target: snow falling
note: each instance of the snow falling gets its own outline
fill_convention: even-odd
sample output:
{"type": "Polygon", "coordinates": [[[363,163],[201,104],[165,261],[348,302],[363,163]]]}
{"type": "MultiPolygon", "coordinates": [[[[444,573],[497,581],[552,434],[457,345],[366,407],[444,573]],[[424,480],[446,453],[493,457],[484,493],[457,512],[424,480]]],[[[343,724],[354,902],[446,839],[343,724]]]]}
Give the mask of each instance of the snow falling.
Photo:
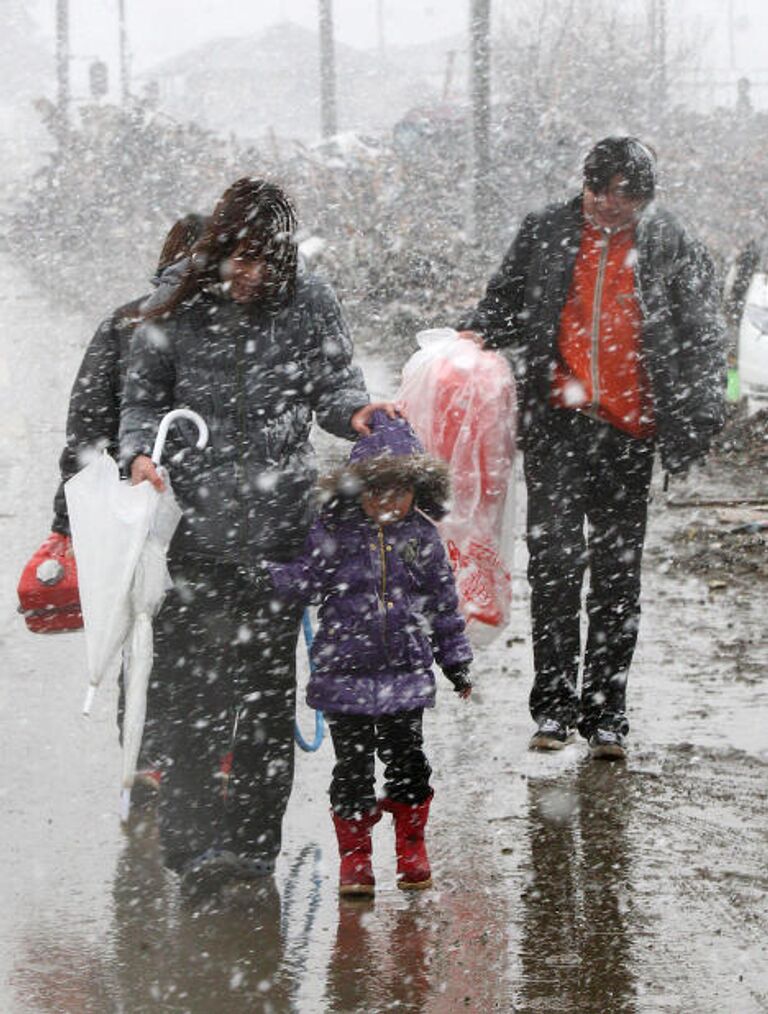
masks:
{"type": "MultiPolygon", "coordinates": [[[[3,69],[0,273],[0,520],[6,549],[0,615],[0,741],[0,1009],[9,1014],[185,1014],[504,1011],[750,1014],[768,1010],[768,906],[765,899],[768,526],[768,73],[761,50],[768,16],[758,0],[445,0],[290,0],[253,5],[139,0],[1,0],[3,69]],[[580,241],[532,214],[580,197],[585,156],[602,137],[639,137],[654,166],[655,208],[665,209],[662,268],[646,283],[642,224],[614,266],[610,228],[595,241],[613,286],[634,277],[630,311],[675,337],[645,360],[656,414],[694,439],[702,420],[688,409],[712,402],[697,343],[723,338],[726,425],[707,435],[708,456],[682,469],[640,403],[640,437],[588,417],[600,387],[599,362],[563,378],[559,411],[585,424],[656,441],[647,515],[623,494],[606,580],[619,605],[597,630],[595,518],[567,529],[577,492],[571,482],[544,511],[533,486],[576,445],[531,445],[525,393],[542,362],[491,334],[541,329],[565,263],[578,275],[580,241]],[[337,780],[333,737],[352,745],[346,768],[363,781],[367,741],[307,704],[330,692],[376,707],[403,688],[388,670],[369,686],[343,670],[379,642],[412,677],[404,700],[422,708],[425,768],[416,766],[413,726],[390,732],[412,766],[378,756],[372,810],[337,780]],[[547,650],[593,676],[626,643],[632,663],[595,688],[589,703],[603,713],[625,694],[629,731],[615,724],[622,759],[602,760],[575,729],[533,723],[528,703],[543,642],[528,579],[547,600],[547,650]],[[99,462],[148,469],[158,416],[177,406],[199,410],[211,429],[204,441],[188,418],[173,422],[161,458],[172,485],[156,498],[147,483],[85,498],[88,521],[71,526],[82,577],[80,600],[41,611],[73,578],[63,477],[82,490],[99,462]],[[441,465],[406,457],[394,479],[350,457],[353,413],[400,396],[428,454],[447,463],[454,487],[446,518],[439,509],[441,465]],[[339,891],[345,845],[363,824],[373,850],[351,896],[339,891]],[[518,306],[503,302],[514,288],[505,254],[522,234],[537,252],[518,306]],[[576,654],[556,586],[565,571],[584,581],[576,654]],[[240,220],[219,202],[237,180],[243,195],[261,210],[240,220]],[[80,609],[109,629],[99,661],[80,627],[80,609]],[[19,577],[45,539],[32,573],[34,603],[21,615],[19,577]],[[121,495],[135,527],[132,546],[108,515],[121,495]],[[626,588],[642,551],[640,611],[626,588]],[[529,749],[532,734],[559,737],[556,749],[529,749]],[[453,598],[454,581],[468,625],[472,662],[453,598]],[[381,496],[413,491],[418,512],[381,496]],[[454,337],[457,329],[483,332],[486,347],[454,337]],[[98,687],[87,719],[81,712],[89,682],[98,687]],[[137,501],[172,504],[168,519],[137,501]],[[694,376],[667,364],[697,362],[694,376]],[[189,305],[171,306],[185,283],[189,305]]],[[[608,356],[622,345],[621,322],[597,316],[608,356]]],[[[651,462],[643,455],[626,466],[629,487],[651,462]]]]}

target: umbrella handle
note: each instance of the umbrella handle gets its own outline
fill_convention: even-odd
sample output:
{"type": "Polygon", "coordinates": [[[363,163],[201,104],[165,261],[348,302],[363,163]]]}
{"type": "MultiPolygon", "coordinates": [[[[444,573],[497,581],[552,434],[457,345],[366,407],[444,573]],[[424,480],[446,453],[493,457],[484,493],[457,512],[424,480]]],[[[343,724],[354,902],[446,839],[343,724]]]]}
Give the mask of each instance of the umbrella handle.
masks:
{"type": "MultiPolygon", "coordinates": [[[[315,732],[314,739],[310,742],[304,739],[297,721],[294,726],[294,737],[298,746],[305,752],[314,752],[318,750],[322,743],[324,736],[324,718],[322,710],[315,710],[315,732]]],[[[311,648],[313,639],[313,633],[310,615],[308,609],[304,610],[302,621],[303,631],[308,654],[311,648]]],[[[312,663],[310,658],[310,667],[313,668],[312,663]]]]}
{"type": "Polygon", "coordinates": [[[181,408],[170,411],[164,415],[160,422],[151,457],[153,464],[159,465],[170,425],[178,419],[185,418],[194,422],[198,430],[197,449],[203,449],[207,445],[209,433],[207,423],[198,413],[188,409],[181,408]]]}

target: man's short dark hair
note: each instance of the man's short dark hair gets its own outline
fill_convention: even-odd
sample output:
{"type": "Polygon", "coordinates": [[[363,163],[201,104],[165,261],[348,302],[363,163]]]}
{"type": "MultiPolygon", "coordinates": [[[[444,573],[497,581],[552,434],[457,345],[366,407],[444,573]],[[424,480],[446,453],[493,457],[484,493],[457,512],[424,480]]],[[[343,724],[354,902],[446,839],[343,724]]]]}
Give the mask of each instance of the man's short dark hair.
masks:
{"type": "Polygon", "coordinates": [[[596,194],[603,193],[608,190],[611,180],[618,175],[626,181],[626,194],[631,197],[646,200],[652,199],[655,191],[656,173],[656,158],[652,149],[635,137],[608,137],[598,142],[587,155],[584,164],[584,183],[589,190],[596,194]]]}

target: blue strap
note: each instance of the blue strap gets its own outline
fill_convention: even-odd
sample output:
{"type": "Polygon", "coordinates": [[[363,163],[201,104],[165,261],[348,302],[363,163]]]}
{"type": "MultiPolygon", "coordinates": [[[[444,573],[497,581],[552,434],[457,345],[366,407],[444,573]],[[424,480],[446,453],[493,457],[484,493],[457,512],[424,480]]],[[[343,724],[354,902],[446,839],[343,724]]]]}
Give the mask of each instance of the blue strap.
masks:
{"type": "MultiPolygon", "coordinates": [[[[314,752],[318,750],[323,740],[324,734],[324,720],[322,711],[316,709],[315,716],[315,730],[313,742],[309,743],[304,739],[297,721],[295,724],[294,738],[299,747],[306,752],[314,752]]],[[[302,626],[308,654],[310,653],[313,639],[313,633],[308,609],[305,609],[302,620],[302,626]]],[[[311,654],[310,656],[310,669],[312,669],[311,654]]]]}

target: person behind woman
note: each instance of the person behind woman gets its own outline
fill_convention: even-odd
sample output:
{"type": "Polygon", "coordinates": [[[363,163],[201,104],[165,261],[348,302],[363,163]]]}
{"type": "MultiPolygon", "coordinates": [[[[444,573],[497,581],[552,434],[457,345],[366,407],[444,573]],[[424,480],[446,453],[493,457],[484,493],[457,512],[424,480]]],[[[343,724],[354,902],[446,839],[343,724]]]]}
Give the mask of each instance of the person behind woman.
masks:
{"type": "Polygon", "coordinates": [[[311,522],[310,494],[317,475],[310,433],[313,417],[330,433],[350,439],[365,431],[372,410],[361,371],[352,364],[352,345],[333,290],[318,278],[297,268],[296,217],[291,201],[280,187],[263,179],[242,178],[225,191],[174,290],[147,311],[133,342],[121,422],[121,453],[135,483],[148,480],[161,490],[163,481],[148,456],[161,415],[176,406],[196,410],[208,423],[211,438],[204,453],[193,450],[196,434],[183,424],[171,434],[167,445],[175,494],[185,512],[168,554],[174,584],[156,621],[154,678],[169,685],[169,705],[163,719],[164,748],[171,761],[158,810],[165,865],[181,874],[189,894],[212,890],[227,879],[245,879],[271,873],[281,845],[281,823],[293,780],[293,729],[295,705],[295,650],[301,607],[275,596],[256,595],[242,569],[255,557],[290,558],[301,545],[311,522]],[[225,796],[216,789],[220,757],[231,750],[233,762],[225,796]]]}
{"type": "MultiPolygon", "coordinates": [[[[120,404],[125,381],[130,342],[134,331],[141,318],[141,308],[149,299],[148,293],[118,308],[101,322],[86,349],[73,385],[69,402],[66,427],[66,443],[59,460],[60,480],[54,499],[54,518],[51,530],[69,539],[70,533],[69,520],[63,485],[81,469],[90,451],[104,449],[117,458],[120,404]]],[[[188,255],[193,244],[200,238],[206,219],[200,215],[191,213],[177,220],[166,235],[152,282],[155,286],[168,283],[162,275],[188,255]]]]}
{"type": "MultiPolygon", "coordinates": [[[[59,460],[60,482],[54,497],[54,516],[51,535],[47,541],[52,556],[59,557],[72,553],[69,519],[64,489],[65,482],[79,471],[87,461],[88,455],[103,448],[117,458],[120,408],[127,367],[129,345],[135,329],[141,319],[140,312],[150,295],[146,294],[120,307],[101,322],[86,349],[71,391],[66,422],[66,443],[59,460]]],[[[176,221],[165,237],[152,285],[165,285],[180,261],[188,255],[191,248],[201,235],[206,219],[198,214],[190,213],[176,221]]],[[[154,742],[153,697],[162,689],[151,685],[147,717],[135,784],[153,791],[159,786],[159,745],[154,742]]],[[[122,730],[123,690],[121,679],[118,724],[122,730]]]]}
{"type": "Polygon", "coordinates": [[[359,438],[352,451],[348,467],[329,479],[330,499],[311,529],[301,553],[291,563],[266,563],[266,574],[254,569],[254,582],[300,604],[320,601],[319,626],[312,648],[312,671],[307,692],[308,704],[325,712],[337,756],[330,789],[331,811],[341,857],[339,889],[342,894],[373,894],[375,885],[371,862],[371,829],[385,810],[394,814],[398,886],[405,890],[431,887],[431,872],[423,837],[433,793],[430,783],[431,769],[423,749],[422,710],[435,704],[435,680],[430,667],[435,659],[462,698],[470,696],[469,666],[472,654],[461,617],[453,575],[434,521],[443,516],[449,488],[446,464],[426,455],[407,421],[374,414],[372,435],[359,438]],[[386,797],[377,804],[374,789],[375,751],[385,765],[386,797]]]}

